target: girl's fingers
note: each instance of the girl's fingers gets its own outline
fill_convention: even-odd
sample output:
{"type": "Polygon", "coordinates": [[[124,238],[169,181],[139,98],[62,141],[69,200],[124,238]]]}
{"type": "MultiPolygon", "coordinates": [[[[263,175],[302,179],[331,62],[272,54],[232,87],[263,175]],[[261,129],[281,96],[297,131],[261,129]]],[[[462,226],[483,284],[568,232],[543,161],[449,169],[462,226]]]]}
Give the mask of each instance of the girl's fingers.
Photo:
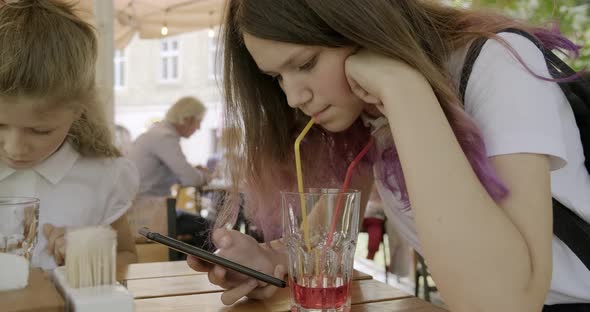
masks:
{"type": "Polygon", "coordinates": [[[44,226],[44,232],[46,235],[48,243],[47,249],[50,254],[54,256],[55,248],[55,244],[57,240],[65,235],[65,228],[63,227],[54,227],[50,225],[49,226],[48,228],[47,224],[45,228],[44,226]]]}
{"type": "Polygon", "coordinates": [[[53,251],[53,243],[50,238],[54,229],[54,227],[50,224],[44,224],[43,229],[43,233],[47,240],[47,246],[46,248],[49,254],[52,255],[53,251]]]}
{"type": "Polygon", "coordinates": [[[227,290],[222,294],[221,298],[222,302],[226,305],[230,305],[234,303],[243,297],[247,295],[258,286],[258,282],[254,279],[250,279],[245,282],[234,288],[227,290]]]}
{"type": "MultiPolygon", "coordinates": [[[[261,283],[266,286],[254,289],[248,296],[248,297],[261,300],[269,298],[273,296],[278,289],[278,287],[269,284],[261,283]]],[[[282,279],[286,276],[286,271],[283,265],[277,265],[275,268],[274,277],[282,279]]]]}
{"type": "Polygon", "coordinates": [[[65,254],[61,251],[65,251],[65,248],[63,248],[59,246],[56,245],[54,252],[54,258],[57,265],[60,266],[64,264],[65,256],[65,254]]]}
{"type": "Polygon", "coordinates": [[[212,270],[209,271],[208,276],[210,282],[216,285],[221,286],[227,283],[226,282],[225,276],[226,278],[226,270],[222,267],[217,265],[215,266],[214,266],[212,270]]]}
{"type": "Polygon", "coordinates": [[[43,233],[46,238],[48,238],[49,237],[51,232],[53,231],[54,227],[50,224],[44,224],[43,229],[43,233]]]}
{"type": "MultiPolygon", "coordinates": [[[[215,230],[212,234],[212,239],[215,245],[219,249],[214,253],[221,257],[247,266],[260,271],[267,272],[273,269],[272,264],[269,265],[268,255],[264,254],[262,250],[254,238],[243,233],[237,231],[221,228],[215,230]],[[269,267],[270,269],[264,270],[265,267],[269,267]]],[[[226,289],[238,289],[229,293],[227,302],[234,301],[234,294],[241,294],[245,286],[243,286],[250,278],[244,275],[228,269],[220,265],[208,266],[198,259],[191,259],[188,262],[191,267],[198,271],[208,272],[209,281],[214,284],[226,289]]]]}
{"type": "Polygon", "coordinates": [[[209,272],[213,267],[214,266],[210,263],[205,261],[203,261],[196,257],[192,256],[189,255],[187,258],[187,262],[188,266],[192,268],[193,270],[201,272],[209,272]]]}
{"type": "Polygon", "coordinates": [[[63,265],[65,261],[65,249],[66,243],[65,238],[64,236],[60,236],[55,240],[54,245],[54,257],[58,265],[63,265]]]}
{"type": "Polygon", "coordinates": [[[227,249],[231,247],[233,242],[232,239],[233,235],[232,231],[221,228],[219,228],[214,231],[212,235],[212,239],[216,247],[220,249],[227,249]]]}

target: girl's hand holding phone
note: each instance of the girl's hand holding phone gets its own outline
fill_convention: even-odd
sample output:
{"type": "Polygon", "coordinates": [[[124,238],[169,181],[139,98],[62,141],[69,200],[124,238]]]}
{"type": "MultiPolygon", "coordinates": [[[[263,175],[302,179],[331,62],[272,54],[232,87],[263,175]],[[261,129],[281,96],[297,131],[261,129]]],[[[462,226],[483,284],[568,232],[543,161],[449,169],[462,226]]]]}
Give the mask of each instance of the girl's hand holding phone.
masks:
{"type": "MultiPolygon", "coordinates": [[[[253,237],[234,230],[216,229],[213,233],[212,238],[215,245],[219,249],[215,252],[219,256],[246,266],[266,274],[275,276],[276,278],[283,279],[286,274],[286,263],[283,263],[285,257],[281,257],[276,250],[271,250],[260,245],[253,237]]],[[[277,287],[268,284],[236,272],[227,269],[222,266],[209,263],[192,256],[188,256],[187,261],[188,265],[196,271],[207,272],[210,282],[223,288],[226,289],[221,297],[222,302],[227,305],[233,304],[242,297],[247,296],[254,299],[265,299],[270,297],[276,292],[277,287]]]]}

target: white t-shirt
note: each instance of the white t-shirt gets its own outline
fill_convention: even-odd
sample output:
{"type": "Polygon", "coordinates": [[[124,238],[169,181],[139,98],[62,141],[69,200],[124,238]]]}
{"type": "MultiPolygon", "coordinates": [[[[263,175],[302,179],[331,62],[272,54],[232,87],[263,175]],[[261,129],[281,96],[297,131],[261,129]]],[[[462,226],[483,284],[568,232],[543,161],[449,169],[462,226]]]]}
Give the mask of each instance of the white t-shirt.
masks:
{"type": "MultiPolygon", "coordinates": [[[[524,68],[510,51],[496,40],[488,40],[484,46],[474,65],[465,94],[465,110],[473,118],[482,132],[488,156],[518,153],[536,153],[551,156],[551,186],[553,196],[590,223],[590,178],[584,165],[584,157],[578,129],[570,105],[557,84],[536,78],[524,68]]],[[[552,244],[553,248],[553,270],[551,286],[545,304],[590,302],[590,272],[566,245],[554,236],[552,244]]],[[[389,219],[396,224],[399,231],[419,253],[420,247],[412,211],[399,209],[399,194],[393,194],[381,181],[376,180],[377,187],[386,207],[385,212],[389,219]]],[[[509,33],[500,34],[534,72],[543,77],[550,77],[542,54],[532,42],[520,35],[509,33]]],[[[467,48],[453,54],[447,65],[453,78],[458,85],[467,48]]]]}
{"type": "Polygon", "coordinates": [[[129,160],[122,158],[83,158],[70,144],[65,143],[59,150],[39,165],[29,169],[15,170],[0,161],[0,196],[22,196],[40,198],[38,241],[34,250],[31,265],[47,270],[56,268],[55,260],[45,251],[47,243],[42,231],[44,224],[48,223],[57,226],[73,227],[111,224],[124,214],[130,206],[137,192],[139,182],[137,170],[129,160]]]}
{"type": "Polygon", "coordinates": [[[183,186],[187,186],[202,187],[207,181],[206,176],[199,170],[193,167],[187,160],[181,148],[180,141],[181,138],[177,131],[171,123],[165,121],[156,124],[146,132],[139,136],[135,141],[129,151],[127,157],[133,161],[139,172],[141,178],[140,183],[139,192],[141,196],[168,196],[170,193],[170,189],[173,184],[179,183],[183,186]]]}

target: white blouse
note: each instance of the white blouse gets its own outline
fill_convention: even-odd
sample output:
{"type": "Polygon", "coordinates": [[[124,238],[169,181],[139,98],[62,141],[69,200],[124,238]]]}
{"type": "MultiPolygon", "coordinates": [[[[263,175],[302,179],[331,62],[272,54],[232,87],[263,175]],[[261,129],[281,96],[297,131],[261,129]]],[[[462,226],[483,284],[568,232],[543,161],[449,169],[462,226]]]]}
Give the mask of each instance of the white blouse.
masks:
{"type": "MultiPolygon", "coordinates": [[[[520,153],[548,154],[551,164],[551,185],[552,195],[585,220],[590,221],[590,178],[584,167],[584,158],[579,134],[570,105],[558,85],[532,76],[502,44],[494,40],[487,40],[474,66],[465,95],[465,109],[481,130],[488,157],[520,153]]],[[[553,263],[552,281],[545,304],[590,303],[590,272],[571,250],[554,235],[552,243],[553,263]]],[[[377,161],[374,168],[377,188],[384,204],[385,215],[395,224],[398,231],[415,250],[421,252],[412,209],[404,209],[399,192],[392,192],[379,178],[381,161],[377,161]]],[[[500,36],[522,57],[533,71],[544,77],[549,76],[543,55],[530,40],[515,34],[502,34],[500,36]]],[[[379,149],[381,142],[391,137],[386,118],[371,120],[365,117],[365,124],[371,127],[379,149]]],[[[462,67],[465,51],[456,51],[448,64],[452,76],[458,82],[462,67]]],[[[388,183],[397,183],[392,177],[388,183]]]]}
{"type": "Polygon", "coordinates": [[[130,206],[137,193],[139,181],[137,170],[129,160],[122,158],[83,158],[69,143],[65,143],[59,150],[39,165],[29,169],[16,170],[0,162],[0,196],[22,196],[40,198],[38,241],[33,253],[32,262],[32,267],[40,267],[46,270],[54,269],[56,265],[55,261],[45,250],[47,241],[42,232],[44,224],[50,224],[60,227],[73,227],[103,225],[111,224],[123,215],[130,206]]]}

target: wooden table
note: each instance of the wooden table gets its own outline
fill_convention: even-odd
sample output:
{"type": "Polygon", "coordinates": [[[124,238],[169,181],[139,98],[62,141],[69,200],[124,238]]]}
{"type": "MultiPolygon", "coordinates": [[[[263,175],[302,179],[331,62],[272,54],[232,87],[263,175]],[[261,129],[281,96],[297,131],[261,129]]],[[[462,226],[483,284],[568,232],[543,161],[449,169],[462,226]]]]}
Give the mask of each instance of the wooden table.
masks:
{"type": "MultiPolygon", "coordinates": [[[[247,312],[270,311],[290,311],[289,288],[281,289],[270,299],[262,301],[243,299],[231,306],[223,305],[220,298],[222,289],[208,282],[207,275],[190,269],[184,261],[176,262],[167,262],[131,264],[126,272],[119,272],[119,278],[124,281],[135,297],[136,311],[171,311],[175,312],[190,311],[210,312],[225,311],[247,312]]],[[[445,311],[402,291],[372,279],[370,275],[355,271],[352,286],[352,306],[351,311],[366,312],[378,311],[431,312],[441,312],[445,311]]]]}
{"type": "Polygon", "coordinates": [[[63,298],[51,281],[48,275],[44,273],[41,269],[32,269],[29,274],[28,286],[23,289],[6,291],[0,292],[0,311],[14,311],[25,312],[42,311],[53,312],[64,311],[65,305],[63,298]]]}

